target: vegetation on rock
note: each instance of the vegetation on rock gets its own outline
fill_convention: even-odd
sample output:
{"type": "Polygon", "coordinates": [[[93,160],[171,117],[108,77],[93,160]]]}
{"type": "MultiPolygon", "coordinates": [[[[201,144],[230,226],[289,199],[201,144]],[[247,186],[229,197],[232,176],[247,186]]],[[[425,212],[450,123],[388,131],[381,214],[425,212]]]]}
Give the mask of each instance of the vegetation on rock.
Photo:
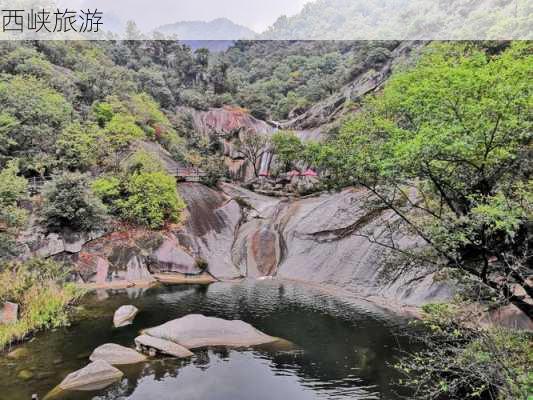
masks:
{"type": "Polygon", "coordinates": [[[33,259],[26,262],[11,262],[3,265],[0,271],[0,305],[7,301],[17,303],[21,307],[19,320],[11,324],[0,324],[0,350],[14,341],[21,341],[30,333],[40,329],[55,328],[68,324],[68,306],[78,299],[84,293],[73,284],[65,282],[70,271],[65,265],[49,260],[33,259]]]}

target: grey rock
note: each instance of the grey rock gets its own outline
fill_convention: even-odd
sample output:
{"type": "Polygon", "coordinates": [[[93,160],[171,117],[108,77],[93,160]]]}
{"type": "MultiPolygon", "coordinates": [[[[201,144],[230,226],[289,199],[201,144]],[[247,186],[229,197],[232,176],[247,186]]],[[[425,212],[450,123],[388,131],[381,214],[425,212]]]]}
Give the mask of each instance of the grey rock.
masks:
{"type": "Polygon", "coordinates": [[[88,391],[99,390],[104,388],[119,380],[123,377],[123,373],[119,370],[111,365],[107,361],[99,360],[89,364],[85,367],[68,375],[59,385],[59,388],[63,390],[69,390],[88,391]]]}
{"type": "Polygon", "coordinates": [[[176,272],[186,274],[196,274],[201,272],[195,266],[195,259],[181,247],[178,240],[173,236],[166,239],[163,243],[151,256],[151,269],[156,268],[160,271],[169,272],[176,272]]]}
{"type": "MultiPolygon", "coordinates": [[[[392,253],[382,246],[370,242],[364,235],[372,231],[377,238],[385,234],[384,230],[387,223],[395,223],[394,215],[388,211],[370,211],[365,205],[370,199],[370,195],[366,190],[347,189],[342,192],[289,201],[260,195],[230,184],[221,184],[221,189],[229,196],[246,200],[257,213],[255,218],[242,222],[237,232],[231,251],[233,262],[244,275],[255,277],[270,276],[336,287],[364,296],[374,296],[405,305],[416,305],[449,299],[453,294],[448,283],[434,281],[431,274],[413,272],[392,280],[383,279],[387,261],[391,259],[392,253]]],[[[398,233],[395,238],[396,243],[407,248],[420,245],[415,239],[398,233]]]]}
{"type": "Polygon", "coordinates": [[[184,231],[180,233],[180,242],[187,238],[188,244],[193,253],[208,261],[208,271],[217,278],[235,278],[241,275],[233,264],[229,250],[232,246],[236,230],[242,217],[241,209],[236,201],[229,199],[221,193],[200,184],[186,183],[178,185],[179,192],[187,205],[187,218],[184,231]]]}
{"type": "Polygon", "coordinates": [[[171,341],[147,335],[141,335],[136,338],[135,341],[136,346],[142,348],[147,348],[151,351],[150,355],[153,356],[153,348],[162,353],[170,355],[179,358],[186,358],[190,357],[194,354],[186,348],[178,344],[171,341]]]}
{"type": "Polygon", "coordinates": [[[133,320],[139,311],[137,308],[131,305],[125,305],[116,310],[114,316],[113,321],[115,328],[123,327],[132,324],[133,320]]]}
{"type": "Polygon", "coordinates": [[[125,279],[128,281],[154,281],[154,279],[150,273],[142,257],[135,255],[128,262],[126,267],[127,267],[126,275],[125,279]]]}
{"type": "Polygon", "coordinates": [[[110,344],[105,344],[95,349],[89,358],[92,361],[102,360],[107,362],[112,365],[117,365],[134,364],[142,362],[146,360],[145,356],[132,349],[115,344],[109,343],[110,344]]]}
{"type": "Polygon", "coordinates": [[[159,326],[145,330],[143,334],[177,343],[189,349],[213,346],[244,347],[276,342],[279,339],[261,332],[245,322],[237,320],[232,321],[195,314],[191,314],[179,319],[173,320],[159,326]]]}

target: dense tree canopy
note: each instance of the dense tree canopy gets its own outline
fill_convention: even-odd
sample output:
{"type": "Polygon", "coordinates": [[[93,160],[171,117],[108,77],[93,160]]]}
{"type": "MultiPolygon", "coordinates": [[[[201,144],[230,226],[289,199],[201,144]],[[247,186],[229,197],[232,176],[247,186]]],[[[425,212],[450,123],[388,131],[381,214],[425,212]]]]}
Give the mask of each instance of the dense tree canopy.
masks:
{"type": "Polygon", "coordinates": [[[382,93],[366,103],[363,112],[346,122],[337,138],[319,149],[315,158],[336,185],[360,184],[368,188],[388,207],[393,209],[410,230],[429,244],[438,260],[444,260],[447,267],[467,274],[518,306],[533,319],[532,299],[533,289],[528,278],[531,274],[531,141],[532,130],[531,107],[532,101],[530,69],[532,63],[531,44],[519,41],[500,54],[492,56],[469,44],[442,44],[432,46],[416,67],[392,78],[382,93]]]}

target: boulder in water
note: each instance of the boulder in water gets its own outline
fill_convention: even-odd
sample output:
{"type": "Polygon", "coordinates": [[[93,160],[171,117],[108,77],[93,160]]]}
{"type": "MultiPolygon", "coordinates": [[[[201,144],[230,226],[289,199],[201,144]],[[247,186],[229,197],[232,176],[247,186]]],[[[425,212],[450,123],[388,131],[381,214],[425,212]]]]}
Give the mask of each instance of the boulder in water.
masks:
{"type": "Polygon", "coordinates": [[[109,343],[98,347],[93,352],[90,357],[89,357],[91,361],[103,360],[107,362],[112,365],[118,365],[133,364],[145,361],[147,357],[143,355],[132,349],[115,344],[109,343]]]}
{"type": "Polygon", "coordinates": [[[161,353],[171,355],[175,357],[182,358],[186,358],[190,357],[194,354],[186,348],[182,346],[171,341],[158,338],[146,335],[141,335],[135,339],[135,342],[138,347],[151,349],[155,349],[161,353]]]}
{"type": "Polygon", "coordinates": [[[63,390],[67,390],[90,391],[102,389],[121,379],[123,375],[121,371],[111,365],[107,362],[102,360],[97,360],[83,368],[70,374],[60,383],[59,388],[63,390]]]}
{"type": "Polygon", "coordinates": [[[133,320],[139,311],[137,308],[131,305],[126,305],[121,307],[115,312],[114,316],[113,321],[115,328],[126,326],[132,324],[133,320]]]}
{"type": "Polygon", "coordinates": [[[213,346],[243,347],[259,345],[274,342],[280,339],[268,335],[256,329],[252,326],[242,321],[236,320],[231,321],[207,316],[192,314],[181,318],[171,321],[159,326],[145,330],[143,333],[152,337],[158,338],[177,343],[189,349],[213,346]]]}

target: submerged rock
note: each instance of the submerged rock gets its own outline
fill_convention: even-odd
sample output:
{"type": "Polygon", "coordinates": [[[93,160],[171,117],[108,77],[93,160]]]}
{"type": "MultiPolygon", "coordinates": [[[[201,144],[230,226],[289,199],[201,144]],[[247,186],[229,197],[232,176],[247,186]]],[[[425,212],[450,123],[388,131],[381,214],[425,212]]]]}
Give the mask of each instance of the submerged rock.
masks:
{"type": "Polygon", "coordinates": [[[137,308],[131,305],[126,305],[121,307],[115,312],[114,316],[113,321],[115,328],[126,326],[132,324],[133,320],[139,311],[137,308]]]}
{"type": "Polygon", "coordinates": [[[29,380],[33,378],[34,374],[29,370],[23,369],[25,370],[21,370],[17,375],[18,378],[25,381],[29,380]]]}
{"type": "Polygon", "coordinates": [[[7,356],[8,358],[16,360],[28,357],[30,353],[28,349],[23,347],[20,347],[8,353],[7,356]]]}
{"type": "Polygon", "coordinates": [[[109,343],[110,344],[105,344],[95,349],[89,358],[92,361],[102,360],[107,362],[112,365],[118,365],[133,364],[142,362],[146,360],[146,356],[143,355],[132,349],[115,344],[109,343]]]}
{"type": "Polygon", "coordinates": [[[140,348],[156,349],[158,351],[164,354],[167,354],[179,358],[186,358],[190,357],[194,354],[186,348],[182,346],[171,341],[158,338],[146,335],[141,335],[135,339],[136,346],[140,348]]]}
{"type": "Polygon", "coordinates": [[[107,362],[102,360],[97,360],[83,368],[70,374],[60,383],[59,388],[63,390],[70,390],[89,391],[102,389],[121,379],[123,375],[121,371],[111,365],[107,362]]]}
{"type": "Polygon", "coordinates": [[[277,341],[279,339],[261,332],[245,322],[238,320],[231,321],[207,316],[193,314],[166,323],[162,325],[143,331],[146,335],[174,342],[190,349],[212,346],[244,347],[269,343],[277,341]]]}

